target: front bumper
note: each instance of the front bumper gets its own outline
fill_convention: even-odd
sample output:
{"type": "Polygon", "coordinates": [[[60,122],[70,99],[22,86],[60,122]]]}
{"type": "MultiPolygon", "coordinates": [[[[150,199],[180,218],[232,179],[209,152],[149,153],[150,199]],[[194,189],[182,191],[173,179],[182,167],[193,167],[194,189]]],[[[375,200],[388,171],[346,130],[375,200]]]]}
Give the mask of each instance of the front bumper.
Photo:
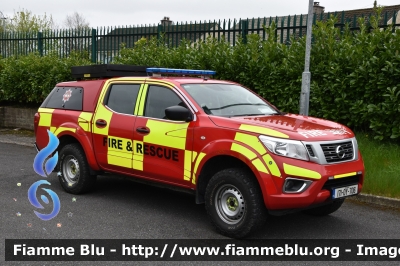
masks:
{"type": "MultiPolygon", "coordinates": [[[[342,163],[327,165],[321,165],[310,162],[301,162],[302,167],[312,170],[321,174],[321,178],[317,179],[312,179],[300,176],[287,175],[281,170],[282,174],[281,178],[271,177],[275,184],[277,193],[267,193],[264,197],[265,204],[268,210],[273,211],[283,211],[300,210],[315,207],[321,205],[327,204],[333,201],[332,194],[332,189],[357,184],[358,186],[358,193],[360,193],[362,189],[364,178],[364,166],[360,153],[358,159],[353,161],[342,163]],[[307,180],[311,180],[312,182],[304,192],[298,193],[283,193],[284,180],[289,177],[307,180]],[[347,173],[352,173],[345,176],[340,176],[347,173]]],[[[289,160],[285,159],[285,163],[299,163],[298,160],[289,160]]]]}

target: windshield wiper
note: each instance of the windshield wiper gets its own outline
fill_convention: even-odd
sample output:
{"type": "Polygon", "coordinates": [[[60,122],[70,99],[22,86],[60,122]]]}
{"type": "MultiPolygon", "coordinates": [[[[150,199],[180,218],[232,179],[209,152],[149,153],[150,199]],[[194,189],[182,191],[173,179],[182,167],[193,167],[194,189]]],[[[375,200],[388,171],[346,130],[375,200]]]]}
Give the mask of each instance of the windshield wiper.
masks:
{"type": "Polygon", "coordinates": [[[247,116],[263,116],[276,115],[280,115],[280,113],[272,113],[268,114],[247,114],[231,115],[229,117],[247,116]]]}
{"type": "Polygon", "coordinates": [[[202,106],[201,106],[206,114],[212,114],[212,113],[209,108],[205,105],[204,105],[202,106]]]}
{"type": "Polygon", "coordinates": [[[261,116],[266,114],[240,114],[238,115],[231,115],[228,117],[232,117],[245,116],[261,116]]]}
{"type": "Polygon", "coordinates": [[[261,103],[238,103],[236,104],[227,105],[220,107],[216,108],[212,108],[208,110],[219,110],[234,106],[245,105],[254,105],[252,106],[257,105],[255,106],[260,105],[268,106],[267,104],[261,103]]]}

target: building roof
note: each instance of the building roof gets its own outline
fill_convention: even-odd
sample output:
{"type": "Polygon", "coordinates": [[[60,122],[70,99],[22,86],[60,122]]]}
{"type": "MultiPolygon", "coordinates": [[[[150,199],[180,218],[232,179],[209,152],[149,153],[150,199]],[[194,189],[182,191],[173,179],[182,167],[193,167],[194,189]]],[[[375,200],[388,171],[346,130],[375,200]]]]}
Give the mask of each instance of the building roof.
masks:
{"type": "Polygon", "coordinates": [[[103,35],[98,39],[97,46],[98,51],[116,49],[117,51],[123,42],[128,47],[133,47],[135,43],[143,37],[146,38],[153,36],[157,37],[160,30],[164,35],[164,40],[175,46],[180,44],[179,43],[184,39],[194,42],[211,32],[216,31],[220,28],[218,23],[204,22],[203,23],[180,24],[162,24],[150,26],[116,28],[103,35]]]}
{"type": "MultiPolygon", "coordinates": [[[[350,21],[353,22],[354,18],[365,17],[368,22],[369,16],[376,15],[376,9],[374,8],[363,8],[365,9],[360,9],[340,11],[328,12],[323,13],[323,17],[322,20],[326,20],[329,16],[333,14],[337,16],[338,22],[339,23],[343,22],[345,23],[350,21]],[[342,17],[344,13],[344,20],[342,20],[342,17]]],[[[394,5],[390,6],[382,6],[382,10],[380,23],[383,24],[385,23],[385,17],[386,19],[386,23],[387,23],[395,16],[396,16],[400,9],[400,5],[394,5]]],[[[321,21],[321,15],[317,15],[317,19],[321,21]]]]}

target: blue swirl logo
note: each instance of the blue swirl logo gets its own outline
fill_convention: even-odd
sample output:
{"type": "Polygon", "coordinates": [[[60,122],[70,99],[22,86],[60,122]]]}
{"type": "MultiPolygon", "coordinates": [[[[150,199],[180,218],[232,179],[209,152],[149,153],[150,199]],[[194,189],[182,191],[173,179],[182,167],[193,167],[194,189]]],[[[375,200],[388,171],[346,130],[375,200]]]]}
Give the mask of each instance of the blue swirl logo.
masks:
{"type": "Polygon", "coordinates": [[[49,141],[48,145],[39,152],[36,156],[34,160],[33,167],[36,173],[44,177],[46,177],[52,172],[56,165],[58,160],[58,152],[56,152],[53,156],[53,157],[48,158],[51,154],[56,150],[59,144],[59,141],[57,137],[52,133],[48,130],[47,131],[49,137],[49,141]],[[46,159],[48,157],[47,162],[46,159]]]}
{"type": "MultiPolygon", "coordinates": [[[[55,192],[49,189],[43,188],[41,189],[47,192],[51,199],[53,203],[53,211],[49,214],[43,214],[36,211],[33,212],[37,215],[37,217],[43,220],[49,220],[53,218],[59,213],[60,209],[60,202],[59,198],[55,192]]],[[[44,208],[39,202],[36,196],[37,191],[39,186],[43,184],[51,185],[48,181],[44,180],[40,180],[31,185],[31,186],[28,191],[28,198],[30,202],[33,206],[37,208],[42,209],[44,208]]],[[[41,195],[41,199],[45,204],[49,204],[49,200],[47,196],[45,195],[41,195]]]]}
{"type": "MultiPolygon", "coordinates": [[[[49,174],[53,171],[57,163],[58,159],[58,152],[55,152],[51,158],[50,156],[57,148],[59,144],[59,140],[54,134],[47,130],[49,138],[49,142],[47,146],[40,151],[36,156],[34,160],[33,167],[36,173],[42,176],[47,178],[49,174]]],[[[53,208],[52,212],[48,214],[44,214],[34,211],[38,218],[46,221],[56,217],[60,210],[60,202],[59,198],[55,192],[50,189],[42,188],[50,197],[53,203],[53,208]]],[[[44,209],[44,208],[36,196],[37,191],[39,186],[43,184],[50,185],[52,184],[45,180],[39,180],[31,185],[28,191],[28,198],[31,204],[35,207],[39,209],[44,209]]],[[[41,195],[41,199],[45,204],[49,204],[49,198],[45,195],[41,195]]]]}

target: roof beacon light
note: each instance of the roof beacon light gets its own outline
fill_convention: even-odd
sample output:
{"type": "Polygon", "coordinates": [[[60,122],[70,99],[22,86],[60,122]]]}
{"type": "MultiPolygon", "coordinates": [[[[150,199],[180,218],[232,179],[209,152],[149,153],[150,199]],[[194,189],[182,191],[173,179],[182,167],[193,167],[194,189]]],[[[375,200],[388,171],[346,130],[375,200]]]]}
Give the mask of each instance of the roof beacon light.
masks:
{"type": "Polygon", "coordinates": [[[206,76],[215,75],[216,73],[216,71],[206,70],[200,70],[182,69],[162,68],[148,68],[146,69],[147,73],[158,74],[166,74],[185,75],[199,75],[206,76]]]}

